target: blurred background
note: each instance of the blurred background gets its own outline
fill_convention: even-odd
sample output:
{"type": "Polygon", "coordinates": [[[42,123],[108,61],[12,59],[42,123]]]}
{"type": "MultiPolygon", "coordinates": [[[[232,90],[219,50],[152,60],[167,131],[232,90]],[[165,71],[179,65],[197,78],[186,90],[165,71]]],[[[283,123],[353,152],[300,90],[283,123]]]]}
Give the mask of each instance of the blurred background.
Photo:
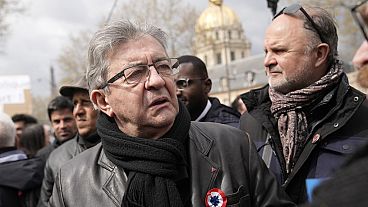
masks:
{"type": "MultiPolygon", "coordinates": [[[[263,68],[263,40],[265,29],[272,20],[273,14],[289,4],[298,2],[291,0],[162,0],[5,0],[0,0],[0,111],[4,111],[10,115],[17,113],[28,113],[33,115],[43,122],[48,122],[46,106],[50,99],[56,96],[61,85],[72,82],[85,71],[87,50],[89,39],[96,30],[108,22],[120,18],[128,19],[135,22],[149,22],[162,28],[169,34],[169,43],[168,47],[169,55],[173,57],[189,54],[196,55],[206,62],[209,71],[209,75],[213,82],[212,96],[218,97],[222,103],[229,105],[239,94],[251,89],[265,84],[267,80],[263,68]]],[[[362,41],[363,37],[354,22],[350,13],[349,7],[357,2],[356,0],[349,1],[337,0],[299,1],[311,5],[315,5],[325,8],[335,16],[337,22],[339,35],[339,54],[346,66],[346,72],[350,73],[355,71],[351,66],[351,59],[362,41]]]]}

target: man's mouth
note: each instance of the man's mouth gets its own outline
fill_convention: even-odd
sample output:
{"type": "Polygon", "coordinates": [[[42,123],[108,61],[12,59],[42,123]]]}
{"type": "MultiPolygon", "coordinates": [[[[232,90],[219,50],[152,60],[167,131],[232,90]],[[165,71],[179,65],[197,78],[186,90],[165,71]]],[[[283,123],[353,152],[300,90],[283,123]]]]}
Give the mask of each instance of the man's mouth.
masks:
{"type": "Polygon", "coordinates": [[[64,133],[60,133],[61,138],[62,137],[66,137],[70,135],[70,133],[68,132],[62,132],[64,133]]]}
{"type": "Polygon", "coordinates": [[[163,104],[167,102],[168,102],[168,98],[166,97],[161,97],[154,99],[149,106],[151,107],[154,106],[163,104]]]}

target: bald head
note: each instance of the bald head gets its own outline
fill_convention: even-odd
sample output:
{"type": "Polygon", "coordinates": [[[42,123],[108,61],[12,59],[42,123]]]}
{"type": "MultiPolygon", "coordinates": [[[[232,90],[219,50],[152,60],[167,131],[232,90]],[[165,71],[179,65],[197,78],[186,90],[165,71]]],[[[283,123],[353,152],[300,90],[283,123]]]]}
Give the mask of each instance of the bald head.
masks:
{"type": "Polygon", "coordinates": [[[15,130],[15,126],[12,120],[7,114],[0,112],[0,148],[9,147],[14,147],[15,145],[15,136],[16,132],[15,130]]]}

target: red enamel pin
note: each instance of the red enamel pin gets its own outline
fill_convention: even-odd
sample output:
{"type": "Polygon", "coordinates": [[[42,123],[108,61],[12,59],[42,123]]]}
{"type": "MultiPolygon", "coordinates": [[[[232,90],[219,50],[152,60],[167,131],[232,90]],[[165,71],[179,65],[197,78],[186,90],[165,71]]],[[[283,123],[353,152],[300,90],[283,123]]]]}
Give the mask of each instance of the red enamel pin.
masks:
{"type": "Polygon", "coordinates": [[[226,207],[227,201],[227,199],[224,192],[220,189],[216,188],[212,188],[214,189],[209,190],[206,195],[205,202],[206,207],[226,207]]]}

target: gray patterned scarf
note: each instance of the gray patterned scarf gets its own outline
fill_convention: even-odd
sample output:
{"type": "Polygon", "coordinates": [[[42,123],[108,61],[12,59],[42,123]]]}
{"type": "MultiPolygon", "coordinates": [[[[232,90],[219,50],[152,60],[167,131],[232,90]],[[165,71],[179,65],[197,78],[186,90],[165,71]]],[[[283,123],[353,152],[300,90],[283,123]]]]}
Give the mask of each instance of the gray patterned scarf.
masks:
{"type": "Polygon", "coordinates": [[[336,86],[340,79],[340,77],[343,71],[341,62],[337,60],[332,66],[329,72],[319,80],[309,86],[308,87],[285,94],[279,93],[270,87],[269,90],[270,98],[272,103],[271,107],[271,111],[275,118],[277,119],[280,138],[283,149],[283,153],[286,164],[286,170],[289,175],[304,147],[308,135],[307,131],[308,125],[306,115],[303,108],[315,100],[329,92],[332,87],[336,86]]]}

